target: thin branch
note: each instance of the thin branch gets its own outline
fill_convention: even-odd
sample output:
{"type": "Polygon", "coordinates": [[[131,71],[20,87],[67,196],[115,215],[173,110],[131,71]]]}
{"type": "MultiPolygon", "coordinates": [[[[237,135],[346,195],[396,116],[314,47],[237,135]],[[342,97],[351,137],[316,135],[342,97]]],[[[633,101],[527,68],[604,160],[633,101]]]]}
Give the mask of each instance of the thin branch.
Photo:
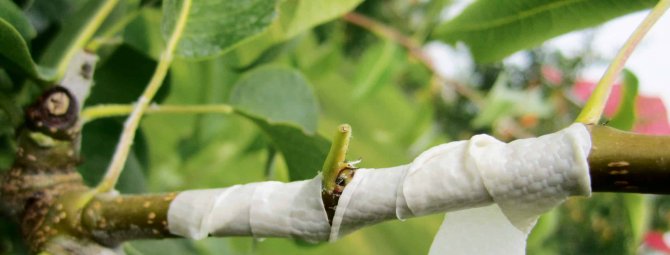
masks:
{"type": "Polygon", "coordinates": [[[351,12],[343,16],[343,19],[348,22],[370,31],[378,36],[395,42],[407,49],[409,54],[420,61],[425,67],[431,71],[438,80],[454,87],[455,91],[467,98],[478,106],[482,106],[484,101],[481,95],[477,91],[473,90],[457,81],[450,79],[439,74],[433,64],[432,61],[422,48],[420,44],[392,28],[356,12],[351,12]]]}
{"type": "MultiPolygon", "coordinates": [[[[231,106],[226,104],[204,105],[161,105],[151,104],[145,111],[146,114],[197,114],[210,113],[229,114],[234,112],[234,108],[231,106]]],[[[130,114],[133,110],[135,106],[126,104],[105,104],[85,108],[82,113],[82,121],[84,124],[97,119],[110,117],[123,116],[130,114]]]]}
{"type": "Polygon", "coordinates": [[[588,124],[596,124],[601,117],[615,80],[624,67],[625,63],[638,44],[655,23],[666,11],[670,6],[670,0],[661,0],[652,10],[648,15],[636,29],[619,51],[599,82],[596,88],[577,118],[576,122],[588,124]]]}
{"type": "Polygon", "coordinates": [[[102,7],[98,9],[98,13],[95,14],[91,20],[86,22],[86,26],[82,30],[70,47],[66,49],[66,52],[56,65],[56,71],[59,76],[64,73],[70,63],[72,58],[79,52],[95,33],[102,24],[113,10],[119,0],[107,0],[102,7]]]}
{"type": "Polygon", "coordinates": [[[173,32],[169,40],[165,50],[151,79],[143,94],[140,97],[136,106],[126,121],[121,137],[114,154],[112,160],[102,181],[95,189],[99,192],[106,192],[113,189],[119,177],[124,166],[138,126],[142,116],[154,96],[162,84],[172,61],[177,44],[184,30],[191,5],[191,0],[184,0],[182,7],[173,32]]]}

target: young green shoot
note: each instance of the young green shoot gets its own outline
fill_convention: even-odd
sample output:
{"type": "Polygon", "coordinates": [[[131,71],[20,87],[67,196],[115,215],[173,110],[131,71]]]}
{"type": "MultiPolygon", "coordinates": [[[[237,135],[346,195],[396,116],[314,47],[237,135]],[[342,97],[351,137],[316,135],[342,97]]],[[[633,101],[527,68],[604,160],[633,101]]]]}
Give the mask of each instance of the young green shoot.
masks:
{"type": "Polygon", "coordinates": [[[186,25],[188,15],[191,8],[191,0],[184,0],[176,23],[172,34],[169,39],[162,56],[150,81],[125,123],[121,137],[114,154],[111,162],[100,184],[96,187],[96,191],[100,193],[111,191],[116,184],[126,161],[135,136],[136,130],[143,115],[166,76],[174,55],[175,50],[186,25]]]}
{"type": "Polygon", "coordinates": [[[610,94],[615,80],[624,68],[625,63],[636,47],[642,39],[655,23],[666,11],[670,6],[670,0],[661,0],[658,3],[636,29],[619,51],[598,83],[595,89],[577,118],[575,122],[587,124],[595,124],[599,121],[601,117],[610,94]]]}
{"type": "Polygon", "coordinates": [[[347,124],[341,124],[338,128],[334,136],[329,152],[322,168],[322,177],[323,175],[322,185],[323,191],[328,194],[332,194],[337,185],[337,179],[339,176],[341,171],[346,169],[349,165],[345,160],[352,132],[351,126],[347,124]]]}

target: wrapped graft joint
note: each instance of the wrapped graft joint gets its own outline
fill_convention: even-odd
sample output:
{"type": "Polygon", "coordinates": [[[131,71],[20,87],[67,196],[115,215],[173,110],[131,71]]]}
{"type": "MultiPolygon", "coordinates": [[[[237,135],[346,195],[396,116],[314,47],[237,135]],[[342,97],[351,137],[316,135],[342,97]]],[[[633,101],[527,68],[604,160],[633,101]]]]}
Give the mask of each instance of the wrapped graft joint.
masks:
{"type": "MultiPolygon", "coordinates": [[[[418,156],[411,164],[383,169],[359,169],[341,194],[331,226],[321,198],[321,174],[310,180],[289,183],[263,182],[212,190],[183,191],[171,204],[168,213],[168,227],[172,234],[198,239],[209,235],[221,236],[250,235],[256,237],[288,237],[314,241],[333,241],[361,227],[392,219],[402,219],[436,213],[470,209],[471,213],[455,212],[453,217],[449,214],[433,245],[433,250],[463,254],[483,249],[477,245],[459,240],[471,234],[499,236],[511,254],[523,253],[526,237],[539,215],[562,202],[567,196],[580,195],[589,196],[591,191],[587,159],[591,146],[590,134],[583,124],[574,124],[564,130],[544,136],[504,143],[486,135],[478,135],[469,140],[443,144],[430,149],[418,156]]],[[[497,254],[505,247],[497,246],[497,254]]]]}

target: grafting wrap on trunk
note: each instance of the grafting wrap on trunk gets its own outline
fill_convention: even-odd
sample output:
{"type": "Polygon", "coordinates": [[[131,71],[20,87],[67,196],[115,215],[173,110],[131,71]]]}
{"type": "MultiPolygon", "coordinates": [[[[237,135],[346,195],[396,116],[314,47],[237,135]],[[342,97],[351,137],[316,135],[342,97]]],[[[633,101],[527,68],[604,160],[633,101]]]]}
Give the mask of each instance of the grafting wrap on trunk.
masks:
{"type": "Polygon", "coordinates": [[[266,182],[248,184],[219,189],[186,191],[179,194],[171,204],[168,213],[168,228],[174,234],[197,239],[211,235],[216,236],[251,235],[255,237],[290,237],[312,241],[334,240],[361,227],[392,219],[401,219],[434,213],[460,210],[497,204],[507,221],[523,234],[523,241],[539,215],[562,202],[567,196],[578,195],[590,196],[590,183],[587,159],[591,146],[590,134],[583,124],[574,124],[564,130],[537,138],[523,139],[506,144],[486,135],[478,135],[469,140],[449,143],[434,147],[418,156],[411,164],[386,169],[358,169],[352,182],[347,185],[341,197],[331,226],[328,221],[321,198],[320,174],[311,180],[290,183],[266,182]]]}

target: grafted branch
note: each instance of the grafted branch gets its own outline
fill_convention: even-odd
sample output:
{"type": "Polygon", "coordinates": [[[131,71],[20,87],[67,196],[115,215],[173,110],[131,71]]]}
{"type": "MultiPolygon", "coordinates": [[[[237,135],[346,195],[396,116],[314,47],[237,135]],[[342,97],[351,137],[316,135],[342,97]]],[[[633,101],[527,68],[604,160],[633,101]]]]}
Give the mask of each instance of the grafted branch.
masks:
{"type": "Polygon", "coordinates": [[[663,194],[670,194],[670,137],[638,134],[626,132],[603,126],[592,126],[591,130],[593,146],[589,159],[592,190],[600,192],[617,192],[663,194]]]}
{"type": "MultiPolygon", "coordinates": [[[[90,188],[84,185],[81,177],[75,170],[79,152],[75,145],[79,138],[79,128],[77,124],[77,103],[68,91],[59,87],[45,93],[27,112],[26,127],[21,133],[19,140],[20,147],[14,167],[2,178],[2,206],[7,214],[13,215],[21,223],[25,239],[35,252],[45,250],[57,253],[74,247],[82,251],[104,251],[128,240],[176,237],[170,230],[169,214],[170,206],[178,193],[131,195],[122,195],[111,193],[95,195],[90,188]]],[[[588,157],[593,191],[669,194],[670,190],[667,184],[670,179],[670,137],[643,135],[625,132],[602,126],[589,126],[593,147],[588,157]]],[[[343,157],[346,150],[346,143],[335,143],[337,157],[332,159],[325,167],[336,166],[328,175],[336,174],[341,166],[348,166],[343,157]]],[[[245,235],[237,232],[223,232],[220,236],[245,235]]],[[[378,221],[360,222],[361,226],[377,223],[378,221]]],[[[247,211],[232,211],[241,215],[249,215],[247,211]]],[[[349,126],[345,126],[344,133],[348,134],[349,126]]],[[[347,136],[340,141],[349,141],[347,136]]],[[[333,204],[324,199],[324,204],[333,204]]]]}
{"type": "Polygon", "coordinates": [[[118,195],[114,196],[104,195],[99,196],[89,202],[87,206],[83,209],[82,218],[82,225],[86,230],[92,234],[93,239],[100,243],[113,247],[125,241],[141,239],[148,239],[168,237],[174,237],[168,230],[167,214],[170,204],[175,197],[177,193],[169,193],[165,194],[125,195],[118,195]]]}

